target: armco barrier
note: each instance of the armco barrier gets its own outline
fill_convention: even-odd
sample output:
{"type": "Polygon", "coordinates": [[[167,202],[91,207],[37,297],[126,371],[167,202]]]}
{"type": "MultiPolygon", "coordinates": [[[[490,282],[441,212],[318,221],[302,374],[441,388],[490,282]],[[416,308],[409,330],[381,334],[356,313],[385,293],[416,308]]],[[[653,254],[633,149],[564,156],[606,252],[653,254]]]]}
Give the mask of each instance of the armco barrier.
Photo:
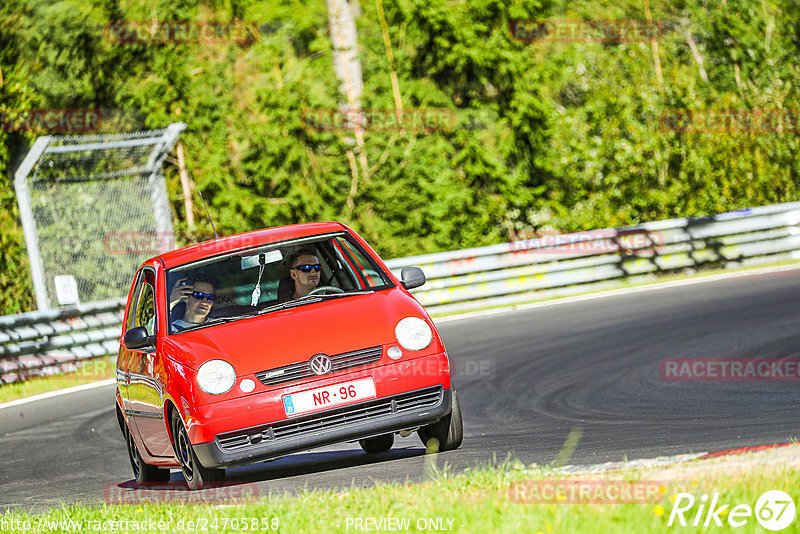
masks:
{"type": "Polygon", "coordinates": [[[13,382],[33,376],[38,376],[73,370],[83,361],[117,352],[121,335],[121,323],[125,299],[113,299],[105,301],[78,305],[73,307],[26,313],[0,317],[0,383],[13,382]]]}
{"type": "MultiPolygon", "coordinates": [[[[579,293],[619,284],[620,280],[644,280],[669,272],[681,272],[711,265],[731,267],[754,265],[776,261],[800,259],[800,206],[799,202],[741,210],[700,219],[677,219],[648,223],[633,227],[550,236],[477,248],[389,260],[388,265],[399,276],[402,267],[421,266],[429,280],[425,285],[412,292],[433,316],[487,307],[518,304],[548,297],[579,293]]],[[[115,299],[70,308],[0,317],[0,382],[16,381],[30,376],[70,369],[83,360],[115,353],[118,348],[124,299],[115,299]]]]}
{"type": "Polygon", "coordinates": [[[386,263],[398,277],[403,266],[421,266],[428,279],[425,285],[412,292],[433,316],[488,307],[517,304],[544,298],[580,293],[615,285],[622,279],[637,281],[655,277],[659,274],[689,270],[712,265],[731,267],[754,265],[783,260],[800,259],[800,202],[796,202],[742,210],[699,219],[676,219],[647,223],[632,227],[550,236],[477,248],[396,259],[386,263]]]}

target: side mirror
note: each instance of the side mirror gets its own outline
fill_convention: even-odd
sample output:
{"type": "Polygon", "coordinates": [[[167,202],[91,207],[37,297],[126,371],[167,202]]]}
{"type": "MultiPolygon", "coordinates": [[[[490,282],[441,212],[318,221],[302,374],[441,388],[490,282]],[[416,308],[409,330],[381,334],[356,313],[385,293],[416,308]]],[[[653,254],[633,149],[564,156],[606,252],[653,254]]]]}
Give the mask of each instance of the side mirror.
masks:
{"type": "Polygon", "coordinates": [[[129,349],[138,349],[154,345],[155,336],[149,336],[145,327],[141,326],[127,330],[124,336],[124,344],[129,349]]]}
{"type": "Polygon", "coordinates": [[[407,289],[412,289],[424,285],[426,281],[425,275],[421,268],[417,267],[409,267],[401,269],[401,279],[403,287],[407,289]]]}

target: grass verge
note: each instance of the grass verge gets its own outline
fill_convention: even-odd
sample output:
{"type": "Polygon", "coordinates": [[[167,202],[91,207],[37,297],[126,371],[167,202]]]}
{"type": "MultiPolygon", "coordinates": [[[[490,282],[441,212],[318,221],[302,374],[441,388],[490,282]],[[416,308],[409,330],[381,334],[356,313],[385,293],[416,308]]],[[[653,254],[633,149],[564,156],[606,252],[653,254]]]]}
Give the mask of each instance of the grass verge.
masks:
{"type": "MultiPolygon", "coordinates": [[[[731,509],[737,505],[748,505],[752,511],[749,517],[740,515],[735,521],[744,521],[742,532],[765,532],[753,514],[760,496],[770,490],[785,490],[798,503],[798,478],[796,467],[778,462],[748,467],[742,470],[718,468],[698,469],[692,467],[720,459],[695,461],[657,470],[643,468],[569,477],[555,475],[549,468],[527,468],[508,462],[501,466],[473,469],[457,475],[434,469],[429,482],[408,485],[382,484],[366,489],[354,488],[345,492],[323,491],[304,491],[295,496],[262,495],[249,504],[199,505],[148,503],[91,506],[63,505],[39,516],[13,510],[0,517],[0,531],[5,532],[177,532],[186,531],[217,532],[307,532],[311,533],[381,531],[492,533],[549,533],[727,532],[731,530],[731,509]],[[643,503],[613,503],[614,492],[606,490],[598,501],[597,492],[587,492],[595,501],[568,504],[557,498],[551,502],[515,502],[514,497],[531,500],[540,492],[518,493],[519,483],[539,484],[538,488],[559,486],[570,481],[597,484],[609,489],[635,480],[640,484],[656,484],[659,490],[643,503]],[[680,508],[689,501],[678,493],[694,495],[695,505],[682,514],[688,526],[667,525],[677,498],[680,508]],[[703,526],[710,503],[716,493],[717,508],[725,504],[729,506],[717,514],[722,525],[703,526]],[[709,496],[697,526],[692,526],[703,495],[709,496]]],[[[799,532],[799,523],[795,519],[783,532],[799,532]]],[[[768,514],[760,507],[762,517],[768,514]]]]}

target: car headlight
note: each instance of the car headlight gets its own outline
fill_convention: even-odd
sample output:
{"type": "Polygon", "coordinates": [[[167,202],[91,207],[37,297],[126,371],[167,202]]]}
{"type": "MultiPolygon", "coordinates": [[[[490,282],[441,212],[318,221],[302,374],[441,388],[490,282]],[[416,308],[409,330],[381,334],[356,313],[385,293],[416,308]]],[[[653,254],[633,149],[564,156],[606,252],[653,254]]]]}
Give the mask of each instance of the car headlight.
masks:
{"type": "Polygon", "coordinates": [[[198,370],[197,375],[197,380],[198,384],[203,391],[207,393],[217,395],[222,394],[228,391],[234,386],[236,379],[236,374],[232,365],[225,361],[221,360],[211,360],[202,364],[198,370]]]}
{"type": "Polygon", "coordinates": [[[398,322],[395,328],[395,334],[397,339],[401,346],[408,350],[420,350],[425,348],[432,342],[432,331],[429,325],[423,319],[416,317],[406,317],[398,322]]]}

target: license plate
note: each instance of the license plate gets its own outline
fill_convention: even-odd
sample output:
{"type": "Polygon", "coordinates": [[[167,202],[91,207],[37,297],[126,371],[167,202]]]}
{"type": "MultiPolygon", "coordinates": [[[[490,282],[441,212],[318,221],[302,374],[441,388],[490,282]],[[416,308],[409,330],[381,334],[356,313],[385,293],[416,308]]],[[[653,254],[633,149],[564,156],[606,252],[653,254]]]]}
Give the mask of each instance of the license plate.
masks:
{"type": "Polygon", "coordinates": [[[376,393],[373,378],[369,377],[363,379],[335,384],[328,386],[313,389],[289,395],[284,395],[282,399],[286,415],[292,416],[338,406],[361,400],[376,398],[376,393]]]}

